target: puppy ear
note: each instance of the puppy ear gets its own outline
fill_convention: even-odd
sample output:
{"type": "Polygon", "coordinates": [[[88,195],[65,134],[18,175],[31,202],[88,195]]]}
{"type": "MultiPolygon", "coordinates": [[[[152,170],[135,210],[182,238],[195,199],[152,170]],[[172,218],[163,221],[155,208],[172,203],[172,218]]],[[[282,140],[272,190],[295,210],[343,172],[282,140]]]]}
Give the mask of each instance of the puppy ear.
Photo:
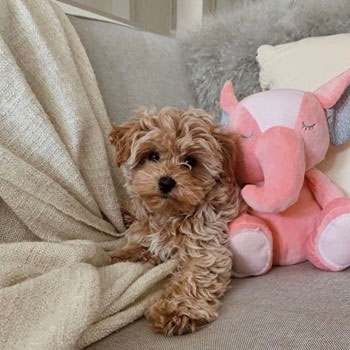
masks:
{"type": "Polygon", "coordinates": [[[132,143],[135,138],[137,134],[141,129],[139,120],[132,120],[132,121],[125,123],[120,126],[113,125],[113,128],[109,135],[109,140],[111,144],[115,146],[116,152],[116,161],[118,166],[124,164],[129,158],[131,153],[131,149],[132,143]]]}
{"type": "Polygon", "coordinates": [[[236,154],[236,134],[231,132],[230,133],[218,131],[219,132],[214,132],[214,136],[216,140],[217,140],[221,147],[223,160],[223,164],[224,176],[230,180],[228,181],[235,181],[235,176],[236,154]]]}

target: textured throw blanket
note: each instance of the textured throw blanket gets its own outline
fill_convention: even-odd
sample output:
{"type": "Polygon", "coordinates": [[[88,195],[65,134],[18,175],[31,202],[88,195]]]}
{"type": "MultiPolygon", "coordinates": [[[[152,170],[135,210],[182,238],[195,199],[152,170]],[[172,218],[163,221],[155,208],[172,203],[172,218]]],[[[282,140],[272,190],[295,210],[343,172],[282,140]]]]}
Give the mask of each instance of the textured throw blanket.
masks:
{"type": "Polygon", "coordinates": [[[125,263],[110,265],[108,250],[122,244],[122,238],[118,239],[124,230],[119,204],[126,199],[120,174],[114,165],[113,154],[107,136],[110,126],[91,66],[77,35],[67,18],[56,6],[45,0],[0,0],[0,349],[41,350],[82,348],[140,317],[151,298],[156,296],[173,267],[171,262],[152,268],[141,264],[125,263]]]}

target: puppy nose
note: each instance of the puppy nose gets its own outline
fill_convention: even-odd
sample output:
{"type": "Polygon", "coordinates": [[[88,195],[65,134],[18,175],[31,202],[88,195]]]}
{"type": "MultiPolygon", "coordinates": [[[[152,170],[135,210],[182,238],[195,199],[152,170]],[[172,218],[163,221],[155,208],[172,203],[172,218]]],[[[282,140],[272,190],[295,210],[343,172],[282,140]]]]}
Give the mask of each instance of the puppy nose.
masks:
{"type": "Polygon", "coordinates": [[[161,177],[158,182],[158,185],[161,192],[165,193],[169,193],[175,187],[176,183],[176,182],[173,178],[169,177],[161,177]]]}

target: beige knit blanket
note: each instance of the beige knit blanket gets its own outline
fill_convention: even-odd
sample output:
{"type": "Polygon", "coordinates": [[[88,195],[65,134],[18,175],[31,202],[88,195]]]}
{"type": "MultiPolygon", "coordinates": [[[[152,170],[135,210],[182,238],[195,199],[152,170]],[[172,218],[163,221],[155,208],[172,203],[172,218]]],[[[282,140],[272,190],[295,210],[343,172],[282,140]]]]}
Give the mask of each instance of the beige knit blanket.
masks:
{"type": "Polygon", "coordinates": [[[126,199],[120,174],[114,163],[113,151],[109,145],[107,136],[110,126],[90,63],[75,31],[67,18],[56,6],[45,0],[0,0],[0,243],[0,350],[7,350],[50,350],[83,348],[131,322],[142,315],[146,306],[161,288],[162,282],[174,267],[172,261],[152,269],[142,264],[122,263],[111,265],[107,250],[123,243],[118,239],[124,230],[118,202],[126,199]]]}

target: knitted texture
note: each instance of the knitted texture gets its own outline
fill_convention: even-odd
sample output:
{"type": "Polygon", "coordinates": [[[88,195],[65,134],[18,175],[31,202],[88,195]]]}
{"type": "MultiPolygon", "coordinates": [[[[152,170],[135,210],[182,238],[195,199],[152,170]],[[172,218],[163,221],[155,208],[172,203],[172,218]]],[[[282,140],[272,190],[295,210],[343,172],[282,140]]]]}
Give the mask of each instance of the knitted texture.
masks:
{"type": "Polygon", "coordinates": [[[109,122],[90,63],[75,31],[62,11],[47,0],[0,0],[0,243],[0,349],[56,349],[70,349],[83,348],[140,317],[148,304],[157,294],[164,280],[174,267],[172,261],[154,268],[139,264],[123,263],[112,265],[107,251],[123,244],[122,234],[124,230],[119,204],[126,200],[121,174],[115,165],[113,152],[108,143],[109,122]]]}

